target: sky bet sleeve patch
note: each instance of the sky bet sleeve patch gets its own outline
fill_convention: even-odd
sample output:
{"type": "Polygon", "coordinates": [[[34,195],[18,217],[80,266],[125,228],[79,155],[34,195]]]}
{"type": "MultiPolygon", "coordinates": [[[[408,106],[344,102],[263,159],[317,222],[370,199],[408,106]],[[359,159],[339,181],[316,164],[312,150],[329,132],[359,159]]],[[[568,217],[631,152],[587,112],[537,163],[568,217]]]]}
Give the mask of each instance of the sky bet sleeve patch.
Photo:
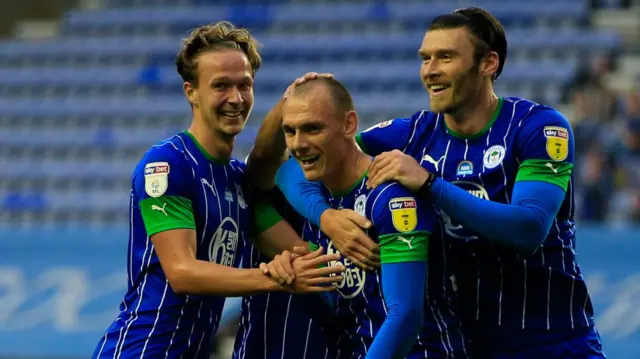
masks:
{"type": "Polygon", "coordinates": [[[144,171],[145,185],[145,191],[151,198],[157,198],[163,195],[167,191],[168,185],[168,178],[170,167],[168,162],[155,162],[146,164],[144,171]]]}
{"type": "Polygon", "coordinates": [[[569,135],[568,130],[562,127],[554,126],[547,126],[543,128],[543,132],[546,139],[546,151],[548,155],[552,160],[557,161],[564,161],[568,157],[569,151],[569,135]]]}
{"type": "Polygon", "coordinates": [[[415,199],[411,197],[401,197],[399,198],[392,198],[389,202],[389,208],[391,212],[393,225],[398,232],[404,233],[411,232],[415,229],[418,221],[417,218],[417,207],[415,199]]]}

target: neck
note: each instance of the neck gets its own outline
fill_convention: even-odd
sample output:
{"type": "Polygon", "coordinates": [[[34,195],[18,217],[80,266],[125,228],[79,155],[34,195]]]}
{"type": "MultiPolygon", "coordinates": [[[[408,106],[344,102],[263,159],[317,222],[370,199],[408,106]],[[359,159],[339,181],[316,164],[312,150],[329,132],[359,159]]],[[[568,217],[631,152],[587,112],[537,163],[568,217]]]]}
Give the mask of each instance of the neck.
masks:
{"type": "Polygon", "coordinates": [[[473,96],[473,100],[454,112],[445,114],[445,122],[448,128],[458,134],[466,136],[474,135],[483,130],[492,119],[498,106],[499,101],[498,97],[494,94],[492,86],[489,85],[480,91],[478,96],[473,96]]]}
{"type": "Polygon", "coordinates": [[[216,130],[211,129],[205,122],[194,117],[194,118],[188,130],[195,138],[201,147],[206,153],[208,155],[214,159],[225,162],[230,160],[233,149],[235,137],[229,136],[224,136],[223,134],[216,130]]]}
{"type": "Polygon", "coordinates": [[[355,142],[350,143],[340,165],[334,169],[334,173],[327,179],[323,181],[325,185],[333,195],[343,195],[348,193],[351,189],[364,175],[367,171],[371,163],[371,158],[358,149],[355,142]]]}

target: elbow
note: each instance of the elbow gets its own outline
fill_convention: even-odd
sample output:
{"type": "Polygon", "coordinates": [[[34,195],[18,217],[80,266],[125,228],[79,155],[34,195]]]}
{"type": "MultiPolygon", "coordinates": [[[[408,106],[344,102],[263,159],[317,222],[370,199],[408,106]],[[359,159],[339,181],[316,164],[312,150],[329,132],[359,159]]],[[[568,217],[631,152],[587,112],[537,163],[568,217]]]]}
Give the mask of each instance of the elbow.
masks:
{"type": "Polygon", "coordinates": [[[171,288],[175,293],[179,295],[183,295],[194,294],[194,289],[191,285],[192,281],[190,279],[191,275],[191,271],[189,266],[185,264],[177,264],[170,269],[165,271],[165,274],[171,288]]]}
{"type": "Polygon", "coordinates": [[[424,323],[424,314],[423,305],[420,305],[416,302],[415,305],[412,305],[405,308],[397,308],[395,315],[397,319],[398,327],[410,337],[417,337],[424,323]]]}
{"type": "Polygon", "coordinates": [[[518,253],[523,256],[531,256],[539,249],[545,240],[550,230],[550,226],[544,226],[539,220],[533,219],[531,220],[527,220],[522,229],[522,237],[519,239],[517,249],[518,253]]]}

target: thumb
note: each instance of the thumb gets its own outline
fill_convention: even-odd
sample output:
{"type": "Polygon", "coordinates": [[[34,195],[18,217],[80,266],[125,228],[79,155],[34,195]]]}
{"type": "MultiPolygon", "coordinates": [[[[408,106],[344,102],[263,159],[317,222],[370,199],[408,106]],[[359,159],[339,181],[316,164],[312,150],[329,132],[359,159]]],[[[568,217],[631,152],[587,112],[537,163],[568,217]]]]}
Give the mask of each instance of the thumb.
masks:
{"type": "Polygon", "coordinates": [[[343,210],[345,217],[360,227],[366,229],[370,228],[373,224],[365,217],[352,210],[343,210]]]}

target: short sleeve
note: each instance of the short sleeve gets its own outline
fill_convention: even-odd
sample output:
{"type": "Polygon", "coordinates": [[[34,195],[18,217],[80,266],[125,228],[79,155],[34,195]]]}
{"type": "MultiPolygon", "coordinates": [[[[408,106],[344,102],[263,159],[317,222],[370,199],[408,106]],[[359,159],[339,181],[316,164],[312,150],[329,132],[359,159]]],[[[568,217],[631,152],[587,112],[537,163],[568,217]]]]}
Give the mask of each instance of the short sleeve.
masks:
{"type": "Polygon", "coordinates": [[[192,201],[192,193],[193,171],[182,154],[170,147],[153,147],[144,157],[137,167],[133,177],[134,192],[138,200],[138,204],[147,233],[150,236],[163,231],[182,228],[189,229],[195,229],[195,224],[192,201]]]}
{"type": "Polygon", "coordinates": [[[252,233],[261,233],[266,231],[272,227],[281,220],[283,219],[268,199],[263,199],[254,202],[252,213],[252,233]]]}
{"type": "Polygon", "coordinates": [[[371,127],[356,135],[356,140],[361,150],[367,154],[372,156],[376,156],[384,152],[391,151],[395,149],[403,150],[409,142],[415,123],[414,119],[404,118],[397,118],[379,123],[371,127]]]}
{"type": "Polygon", "coordinates": [[[423,200],[419,200],[407,189],[396,183],[392,183],[382,187],[373,200],[371,207],[371,219],[378,238],[381,251],[381,263],[394,263],[414,261],[426,261],[428,256],[429,239],[437,220],[435,209],[432,204],[423,200]]]}
{"type": "Polygon", "coordinates": [[[540,181],[554,184],[566,191],[574,165],[574,150],[575,146],[573,132],[567,119],[560,113],[547,107],[530,115],[523,121],[516,139],[516,155],[520,164],[515,181],[540,181]]]}

